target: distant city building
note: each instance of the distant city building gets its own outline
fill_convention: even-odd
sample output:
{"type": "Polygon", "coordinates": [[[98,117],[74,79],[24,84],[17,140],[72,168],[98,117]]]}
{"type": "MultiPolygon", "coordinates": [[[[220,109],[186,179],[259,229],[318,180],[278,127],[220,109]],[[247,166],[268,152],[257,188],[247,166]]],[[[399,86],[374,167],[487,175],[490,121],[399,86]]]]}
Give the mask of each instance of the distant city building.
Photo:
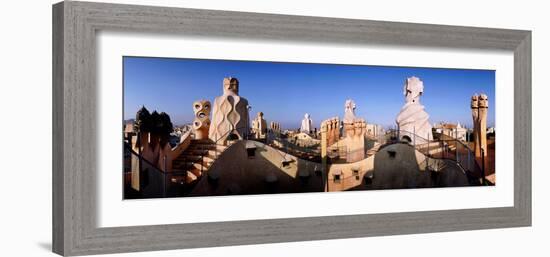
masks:
{"type": "Polygon", "coordinates": [[[307,112],[304,116],[304,119],[303,119],[301,124],[300,131],[301,132],[308,134],[310,134],[312,131],[312,119],[311,119],[309,114],[307,112]]]}
{"type": "Polygon", "coordinates": [[[466,141],[467,129],[462,126],[459,122],[455,124],[451,123],[442,122],[435,124],[434,125],[435,132],[445,135],[452,138],[455,138],[462,141],[466,141]]]}
{"type": "Polygon", "coordinates": [[[385,132],[382,126],[377,124],[371,124],[367,123],[366,126],[366,131],[367,135],[372,137],[375,138],[384,135],[385,132]]]}

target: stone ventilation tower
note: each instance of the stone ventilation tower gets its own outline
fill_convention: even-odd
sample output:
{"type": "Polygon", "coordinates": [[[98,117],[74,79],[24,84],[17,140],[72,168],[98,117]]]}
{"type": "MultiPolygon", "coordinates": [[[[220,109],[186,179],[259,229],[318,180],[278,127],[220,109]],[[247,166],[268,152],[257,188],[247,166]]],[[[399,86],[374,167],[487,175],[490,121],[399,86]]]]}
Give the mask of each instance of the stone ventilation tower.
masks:
{"type": "Polygon", "coordinates": [[[340,121],[338,117],[334,117],[327,120],[322,123],[326,123],[327,142],[328,146],[329,147],[336,143],[340,138],[340,121]]]}
{"type": "Polygon", "coordinates": [[[210,119],[211,105],[210,101],[206,100],[198,100],[193,103],[193,109],[195,114],[195,118],[193,124],[193,128],[195,132],[195,139],[208,139],[208,135],[210,124],[210,119]]]}
{"type": "Polygon", "coordinates": [[[471,105],[473,121],[473,133],[474,149],[474,153],[476,158],[480,157],[481,155],[479,140],[479,111],[479,102],[478,95],[474,95],[471,99],[471,105]]]}
{"type": "Polygon", "coordinates": [[[281,132],[281,128],[279,123],[277,122],[273,122],[273,120],[270,124],[270,129],[271,129],[273,133],[279,133],[281,132]]]}
{"type": "Polygon", "coordinates": [[[263,112],[258,112],[256,119],[254,119],[253,124],[253,129],[255,136],[255,138],[259,139],[263,139],[266,137],[267,133],[267,124],[265,118],[264,120],[264,116],[263,112]]]}
{"type": "Polygon", "coordinates": [[[300,129],[300,132],[307,133],[305,134],[310,134],[312,130],[312,119],[311,119],[309,114],[307,112],[304,116],[304,118],[302,121],[300,129]]]}
{"type": "Polygon", "coordinates": [[[325,175],[328,170],[327,168],[328,162],[327,164],[328,153],[328,149],[329,143],[328,145],[329,130],[331,125],[331,120],[326,120],[321,123],[320,127],[321,137],[321,149],[322,167],[322,171],[325,175]]]}
{"type": "Polygon", "coordinates": [[[239,81],[235,78],[230,77],[223,79],[223,94],[215,98],[212,108],[212,122],[209,129],[209,138],[218,144],[227,145],[228,140],[244,139],[248,136],[249,130],[249,113],[248,115],[249,105],[247,99],[239,95],[239,81]]]}
{"type": "Polygon", "coordinates": [[[403,90],[403,93],[405,97],[405,103],[396,118],[396,120],[401,140],[406,139],[411,142],[413,141],[423,143],[433,140],[432,127],[429,121],[429,114],[424,110],[424,106],[420,102],[420,98],[424,92],[424,86],[422,81],[418,78],[414,76],[406,79],[403,90]],[[414,135],[417,135],[421,138],[418,138],[414,135]]]}
{"type": "Polygon", "coordinates": [[[348,99],[345,104],[345,113],[343,123],[343,128],[345,137],[344,139],[347,150],[347,155],[346,160],[349,162],[353,162],[361,160],[365,158],[364,144],[366,128],[366,123],[364,119],[357,118],[355,114],[356,105],[354,101],[350,99],[348,99]]]}
{"type": "Polygon", "coordinates": [[[487,161],[487,132],[486,134],[487,126],[488,97],[484,94],[480,94],[479,96],[477,95],[472,96],[471,105],[473,120],[473,124],[474,130],[473,134],[474,138],[474,153],[477,161],[486,167],[487,161]],[[481,163],[482,159],[484,159],[486,163],[481,163]]]}

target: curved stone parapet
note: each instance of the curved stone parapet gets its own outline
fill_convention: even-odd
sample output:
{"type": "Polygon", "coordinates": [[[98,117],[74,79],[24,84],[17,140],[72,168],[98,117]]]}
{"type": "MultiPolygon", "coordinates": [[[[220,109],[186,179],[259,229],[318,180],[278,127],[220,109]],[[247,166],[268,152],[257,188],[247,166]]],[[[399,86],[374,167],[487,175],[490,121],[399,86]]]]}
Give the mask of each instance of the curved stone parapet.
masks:
{"type": "Polygon", "coordinates": [[[373,156],[373,164],[372,183],[370,189],[387,189],[410,188],[425,188],[438,187],[465,186],[472,185],[467,176],[464,169],[455,161],[447,159],[437,159],[429,157],[417,150],[413,146],[405,144],[392,144],[383,148],[373,156]],[[437,179],[433,178],[436,173],[437,179]]]}

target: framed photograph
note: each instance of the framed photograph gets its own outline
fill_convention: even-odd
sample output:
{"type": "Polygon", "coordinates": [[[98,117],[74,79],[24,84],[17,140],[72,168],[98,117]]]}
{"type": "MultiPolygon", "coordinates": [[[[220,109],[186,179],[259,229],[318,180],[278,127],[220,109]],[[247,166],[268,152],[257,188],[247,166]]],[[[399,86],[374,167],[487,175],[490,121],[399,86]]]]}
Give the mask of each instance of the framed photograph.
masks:
{"type": "Polygon", "coordinates": [[[67,1],[53,5],[53,251],[63,256],[313,240],[510,227],[531,226],[531,31],[358,20],[67,1]]]}

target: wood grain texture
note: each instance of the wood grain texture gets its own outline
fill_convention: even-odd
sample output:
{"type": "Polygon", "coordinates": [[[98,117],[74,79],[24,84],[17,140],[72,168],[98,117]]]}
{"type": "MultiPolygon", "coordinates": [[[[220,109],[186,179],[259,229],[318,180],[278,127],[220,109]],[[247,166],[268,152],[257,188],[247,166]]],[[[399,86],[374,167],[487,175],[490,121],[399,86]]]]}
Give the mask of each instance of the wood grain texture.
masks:
{"type": "Polygon", "coordinates": [[[525,226],[531,225],[531,33],[527,31],[358,20],[174,8],[156,7],[68,1],[53,5],[53,222],[53,251],[62,255],[77,255],[250,244],[434,232],[525,226]],[[378,44],[420,47],[459,48],[514,51],[515,123],[514,207],[438,211],[261,220],[105,228],[96,226],[96,168],[97,158],[96,125],[97,104],[95,36],[98,30],[162,33],[199,36],[323,43],[340,43],[360,45],[378,44]]]}

